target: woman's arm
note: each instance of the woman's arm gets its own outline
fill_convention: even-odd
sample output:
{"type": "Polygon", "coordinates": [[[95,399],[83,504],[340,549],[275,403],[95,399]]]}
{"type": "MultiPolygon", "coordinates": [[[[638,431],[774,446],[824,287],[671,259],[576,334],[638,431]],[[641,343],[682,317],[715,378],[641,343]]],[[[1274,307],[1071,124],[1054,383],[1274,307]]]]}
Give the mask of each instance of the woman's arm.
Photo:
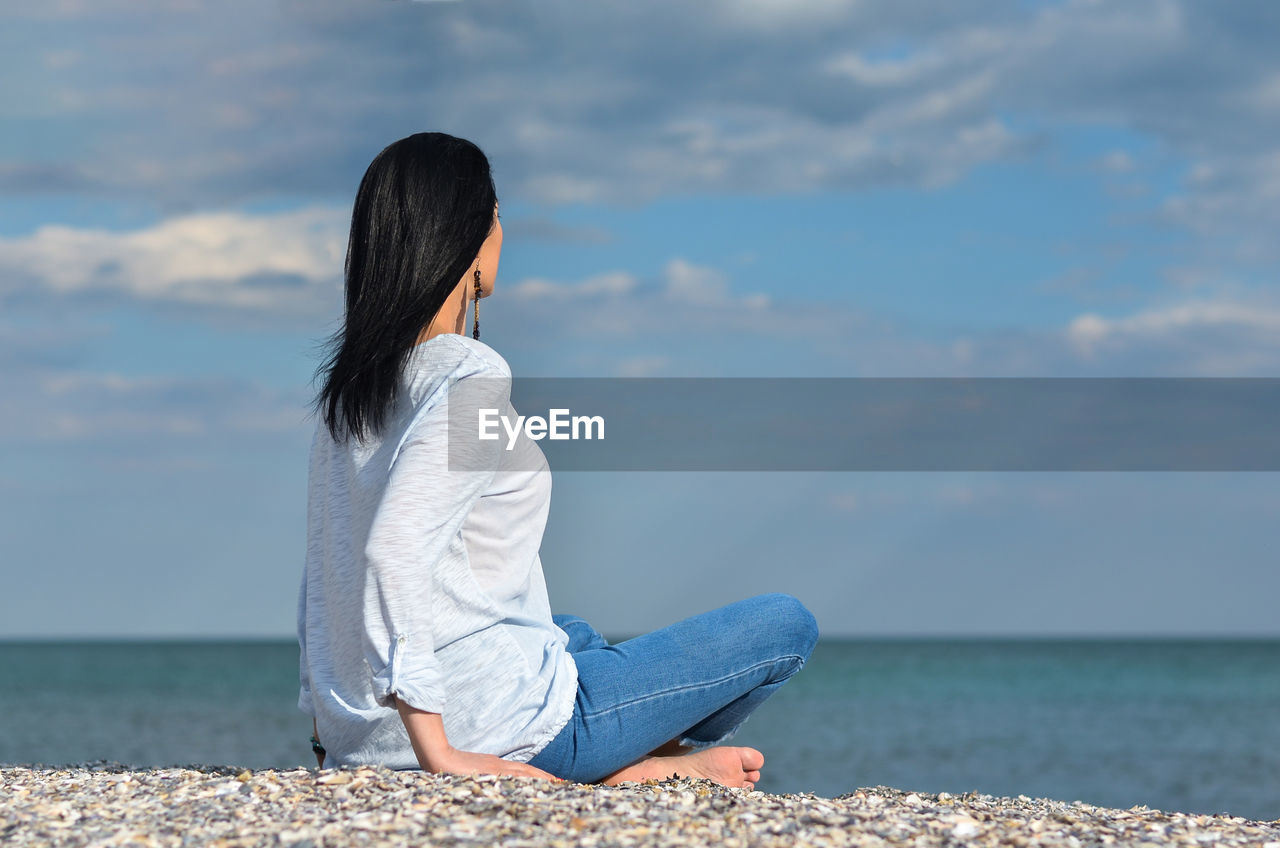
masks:
{"type": "Polygon", "coordinates": [[[459,751],[450,745],[445,733],[441,714],[416,709],[393,695],[393,699],[407,730],[414,751],[422,770],[433,773],[466,774],[489,774],[536,777],[554,780],[561,780],[547,772],[524,763],[509,761],[493,755],[459,751]]]}
{"type": "Polygon", "coordinates": [[[371,683],[376,704],[396,708],[405,726],[419,767],[430,773],[487,774],[557,778],[531,766],[490,755],[457,750],[448,742],[441,715],[449,704],[444,669],[435,655],[434,634],[437,612],[448,614],[448,596],[436,597],[434,570],[459,540],[466,517],[491,484],[502,462],[502,449],[497,440],[449,440],[450,420],[468,420],[467,410],[509,406],[510,373],[469,354],[443,402],[426,411],[392,456],[387,485],[375,512],[364,548],[367,588],[364,637],[365,659],[373,673],[371,683]]]}

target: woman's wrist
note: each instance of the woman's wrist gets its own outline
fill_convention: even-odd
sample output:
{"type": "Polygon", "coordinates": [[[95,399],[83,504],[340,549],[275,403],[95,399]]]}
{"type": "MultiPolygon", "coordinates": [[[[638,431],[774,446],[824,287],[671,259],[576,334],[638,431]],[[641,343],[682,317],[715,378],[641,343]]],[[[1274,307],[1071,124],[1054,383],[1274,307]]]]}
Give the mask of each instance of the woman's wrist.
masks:
{"type": "Polygon", "coordinates": [[[456,761],[457,756],[460,752],[449,744],[444,747],[425,751],[423,756],[419,756],[420,764],[425,771],[436,774],[448,773],[456,761]]]}
{"type": "Polygon", "coordinates": [[[393,697],[396,707],[406,728],[413,750],[421,768],[428,772],[439,773],[448,769],[455,760],[458,753],[450,744],[444,729],[442,715],[417,709],[393,697]]]}

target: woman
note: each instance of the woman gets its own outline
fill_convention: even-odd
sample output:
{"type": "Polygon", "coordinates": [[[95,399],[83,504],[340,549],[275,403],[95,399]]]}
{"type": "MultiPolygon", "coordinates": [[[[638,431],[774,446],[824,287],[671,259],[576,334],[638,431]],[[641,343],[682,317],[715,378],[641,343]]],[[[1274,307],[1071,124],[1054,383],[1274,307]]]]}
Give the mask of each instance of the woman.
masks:
{"type": "Polygon", "coordinates": [[[794,597],[781,594],[758,595],[612,646],[581,617],[551,614],[539,553],[550,497],[550,474],[538,444],[522,432],[511,451],[503,442],[480,442],[447,455],[448,398],[469,387],[471,399],[512,418],[509,365],[493,348],[479,341],[478,300],[493,293],[503,237],[488,160],[473,143],[441,133],[419,133],[390,144],[370,164],[355,199],[346,263],[345,324],[332,338],[310,458],[307,554],[298,604],[301,709],[313,716],[320,766],[370,763],[442,773],[487,773],[610,783],[676,775],[706,778],[727,786],[755,788],[765,758],[754,748],[722,745],[761,702],[804,665],[818,637],[815,619],[794,597]],[[473,338],[464,335],[468,304],[475,311],[473,338]]]}

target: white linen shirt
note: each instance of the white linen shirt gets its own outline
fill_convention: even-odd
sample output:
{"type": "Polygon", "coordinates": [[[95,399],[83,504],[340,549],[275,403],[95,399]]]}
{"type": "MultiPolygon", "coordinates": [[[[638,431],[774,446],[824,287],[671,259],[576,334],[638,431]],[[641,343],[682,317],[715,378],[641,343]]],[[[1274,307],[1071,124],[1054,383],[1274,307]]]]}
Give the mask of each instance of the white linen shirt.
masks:
{"type": "Polygon", "coordinates": [[[315,719],[327,766],[381,764],[396,769],[420,768],[391,694],[414,708],[440,713],[452,747],[527,763],[569,722],[577,693],[577,674],[565,632],[553,623],[539,552],[550,502],[550,471],[540,447],[521,431],[513,449],[506,450],[507,436],[489,443],[476,440],[479,464],[469,455],[461,470],[456,446],[453,470],[449,470],[447,390],[457,381],[476,378],[486,405],[515,421],[510,402],[510,369],[503,357],[485,343],[448,332],[416,345],[401,376],[401,390],[379,437],[336,443],[320,418],[310,450],[306,557],[296,610],[301,669],[298,708],[315,719]]]}

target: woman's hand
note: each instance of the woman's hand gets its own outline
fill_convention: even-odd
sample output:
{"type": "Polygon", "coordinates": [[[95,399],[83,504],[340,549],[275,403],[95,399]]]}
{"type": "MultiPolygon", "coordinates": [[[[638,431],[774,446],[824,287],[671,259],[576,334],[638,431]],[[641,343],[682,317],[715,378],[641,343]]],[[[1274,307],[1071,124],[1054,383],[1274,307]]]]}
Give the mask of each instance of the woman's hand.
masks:
{"type": "Polygon", "coordinates": [[[562,779],[526,763],[515,762],[504,759],[495,755],[469,752],[453,749],[440,760],[434,772],[464,775],[489,774],[523,777],[533,777],[557,781],[562,779]]]}
{"type": "Polygon", "coordinates": [[[449,744],[444,728],[441,714],[419,710],[391,695],[392,699],[403,720],[411,743],[421,768],[428,772],[466,775],[485,774],[534,777],[556,781],[562,780],[547,772],[524,763],[509,761],[495,755],[461,751],[449,744]]]}

